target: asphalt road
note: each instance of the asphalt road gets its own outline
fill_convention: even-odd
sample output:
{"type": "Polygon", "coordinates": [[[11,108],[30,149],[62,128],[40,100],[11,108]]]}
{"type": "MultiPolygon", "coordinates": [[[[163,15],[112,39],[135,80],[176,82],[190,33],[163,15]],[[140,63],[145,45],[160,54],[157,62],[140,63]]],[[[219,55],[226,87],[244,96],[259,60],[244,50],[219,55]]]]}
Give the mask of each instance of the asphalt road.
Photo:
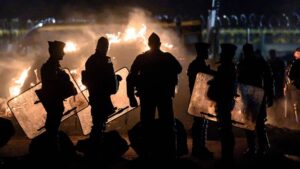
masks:
{"type": "MultiPolygon", "coordinates": [[[[291,169],[295,168],[300,169],[300,159],[299,132],[283,129],[269,127],[268,129],[272,146],[271,150],[267,156],[263,158],[249,158],[242,155],[247,146],[245,138],[241,136],[236,137],[235,154],[235,158],[236,168],[250,169],[251,168],[277,168],[281,167],[291,169]]],[[[28,161],[27,161],[29,146],[31,140],[24,138],[16,137],[7,142],[9,143],[0,149],[0,168],[5,169],[18,168],[31,169],[28,161]]],[[[214,154],[214,159],[210,160],[202,160],[192,156],[190,153],[181,157],[167,166],[166,167],[175,169],[179,168],[186,169],[193,168],[201,169],[224,168],[218,164],[220,164],[220,157],[221,147],[219,141],[209,136],[208,147],[214,154]]],[[[132,148],[129,149],[121,158],[106,164],[104,168],[113,169],[127,169],[150,168],[148,163],[144,163],[139,160],[138,156],[132,148]]],[[[71,136],[72,143],[76,144],[78,140],[86,138],[82,136],[71,136]]],[[[73,166],[73,168],[88,168],[84,163],[77,166],[73,166]]],[[[191,139],[189,136],[188,141],[188,147],[191,151],[191,139]]],[[[97,168],[101,168],[101,161],[99,163],[97,168]]],[[[127,137],[123,136],[127,141],[129,143],[127,137]]],[[[40,167],[45,168],[42,164],[40,167]]],[[[80,161],[81,156],[79,156],[80,161]]]]}

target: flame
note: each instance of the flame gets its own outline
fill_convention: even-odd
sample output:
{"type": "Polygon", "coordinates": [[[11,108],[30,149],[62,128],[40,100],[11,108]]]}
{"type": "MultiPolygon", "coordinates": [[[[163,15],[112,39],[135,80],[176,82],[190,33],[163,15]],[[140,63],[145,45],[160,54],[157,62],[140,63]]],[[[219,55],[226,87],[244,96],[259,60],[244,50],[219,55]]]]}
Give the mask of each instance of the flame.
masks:
{"type": "Polygon", "coordinates": [[[165,43],[164,42],[163,47],[164,47],[168,49],[173,49],[174,45],[173,44],[165,43]]]}
{"type": "Polygon", "coordinates": [[[132,27],[131,28],[127,28],[125,32],[125,36],[124,39],[126,41],[135,40],[137,38],[136,33],[137,35],[136,30],[136,29],[132,27]]]}
{"type": "Polygon", "coordinates": [[[77,69],[74,69],[70,70],[70,72],[72,76],[75,80],[75,81],[78,85],[81,91],[85,90],[86,88],[86,86],[82,84],[81,77],[78,73],[80,71],[77,69]]]}
{"type": "Polygon", "coordinates": [[[21,88],[23,85],[28,75],[28,73],[31,67],[26,68],[28,69],[23,70],[21,74],[17,80],[14,80],[15,85],[13,85],[13,86],[9,88],[10,96],[13,97],[19,95],[21,92],[21,88]]]}
{"type": "Polygon", "coordinates": [[[76,52],[78,50],[77,46],[74,42],[70,41],[67,41],[65,47],[64,46],[64,51],[65,53],[69,53],[76,52]]]}
{"type": "MultiPolygon", "coordinates": [[[[146,38],[147,30],[147,26],[144,24],[135,25],[129,24],[131,25],[127,25],[126,29],[122,32],[112,33],[107,33],[105,34],[108,39],[110,44],[128,43],[135,42],[140,43],[144,51],[149,50],[147,36],[146,38]]],[[[9,88],[10,95],[13,97],[19,95],[21,92],[21,88],[28,74],[30,67],[23,71],[18,79],[19,80],[14,81],[14,85],[9,88]]],[[[65,54],[66,53],[70,53],[75,52],[79,50],[78,46],[75,42],[71,41],[66,41],[66,45],[64,49],[65,54]]],[[[75,78],[81,90],[83,90],[86,88],[81,82],[81,77],[78,73],[80,69],[73,69],[75,70],[71,70],[71,74],[79,78],[75,78]]],[[[171,50],[174,49],[174,45],[170,43],[162,43],[162,48],[171,50]]],[[[29,84],[32,86],[35,84],[29,84]]],[[[37,74],[36,69],[35,72],[37,74]]]]}
{"type": "Polygon", "coordinates": [[[116,34],[109,34],[107,33],[106,35],[108,39],[110,44],[115,43],[120,43],[121,42],[120,35],[122,33],[118,32],[116,36],[116,34]]]}
{"type": "Polygon", "coordinates": [[[137,40],[138,38],[142,38],[140,39],[144,40],[146,39],[145,36],[147,28],[145,24],[142,24],[141,28],[138,30],[134,27],[127,27],[127,29],[125,31],[124,41],[128,41],[137,40]]]}
{"type": "Polygon", "coordinates": [[[143,45],[144,43],[144,50],[148,50],[149,48],[147,44],[146,31],[147,33],[147,27],[145,24],[141,24],[141,26],[140,27],[128,26],[127,27],[124,32],[124,33],[119,32],[115,33],[107,33],[106,35],[108,39],[110,44],[122,43],[126,43],[134,41],[142,42],[143,45]]]}
{"type": "MultiPolygon", "coordinates": [[[[145,51],[150,49],[148,45],[148,42],[146,37],[147,31],[147,26],[144,24],[140,24],[142,25],[138,27],[136,26],[131,26],[133,25],[127,26],[127,27],[123,33],[122,32],[112,33],[107,33],[106,36],[108,39],[110,44],[128,43],[129,42],[135,41],[139,42],[143,44],[143,50],[145,51]]],[[[170,43],[162,43],[162,48],[165,49],[170,50],[174,49],[174,45],[170,43]]]]}

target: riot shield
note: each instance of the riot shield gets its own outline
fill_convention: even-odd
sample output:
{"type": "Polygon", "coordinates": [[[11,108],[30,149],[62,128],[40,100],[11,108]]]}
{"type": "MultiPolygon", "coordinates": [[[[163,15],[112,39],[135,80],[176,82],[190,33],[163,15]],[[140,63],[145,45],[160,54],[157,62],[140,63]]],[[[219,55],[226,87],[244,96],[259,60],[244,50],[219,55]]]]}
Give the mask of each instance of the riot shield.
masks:
{"type": "MultiPolygon", "coordinates": [[[[253,130],[255,129],[255,125],[256,119],[260,109],[264,94],[263,89],[252,86],[242,84],[238,84],[238,89],[237,94],[239,95],[235,100],[235,104],[234,108],[231,113],[232,115],[232,124],[237,127],[253,130]]],[[[204,118],[213,121],[217,121],[215,109],[215,102],[210,100],[207,96],[208,84],[206,83],[214,77],[210,75],[202,73],[198,73],[195,82],[189,105],[188,112],[191,115],[204,118]]]]}
{"type": "MultiPolygon", "coordinates": [[[[107,123],[108,123],[127,113],[135,108],[136,107],[130,107],[129,100],[127,96],[127,90],[126,79],[128,75],[129,72],[127,68],[121,68],[120,70],[116,71],[116,75],[121,75],[122,79],[119,83],[119,89],[116,94],[115,94],[111,96],[112,102],[115,108],[115,112],[109,116],[107,123]]],[[[86,108],[77,114],[78,115],[82,129],[84,135],[86,135],[90,133],[92,125],[91,107],[89,106],[86,108]]],[[[82,93],[88,98],[89,95],[87,90],[84,90],[82,93]]],[[[139,101],[137,97],[138,103],[139,106],[139,101]]]]}
{"type": "MultiPolygon", "coordinates": [[[[43,85],[39,82],[34,86],[27,90],[23,92],[19,95],[11,99],[7,102],[8,106],[27,136],[27,137],[31,139],[39,135],[45,131],[44,127],[46,119],[46,112],[36,93],[43,85]]],[[[69,117],[84,109],[88,106],[88,102],[86,98],[80,91],[80,89],[75,81],[72,77],[69,70],[65,69],[70,77],[70,79],[76,88],[78,94],[65,99],[64,104],[65,110],[61,121],[63,121],[69,117]]]]}

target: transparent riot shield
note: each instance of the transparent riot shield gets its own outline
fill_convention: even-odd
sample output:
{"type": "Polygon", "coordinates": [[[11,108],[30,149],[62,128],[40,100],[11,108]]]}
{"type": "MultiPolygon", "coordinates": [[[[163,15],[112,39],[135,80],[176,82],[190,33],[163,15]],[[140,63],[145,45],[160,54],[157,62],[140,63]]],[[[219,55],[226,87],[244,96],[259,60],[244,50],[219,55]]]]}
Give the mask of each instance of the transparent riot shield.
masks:
{"type": "MultiPolygon", "coordinates": [[[[264,92],[261,88],[251,86],[242,84],[238,84],[238,89],[237,94],[239,95],[235,100],[235,104],[234,108],[231,113],[232,115],[232,123],[234,126],[251,130],[255,130],[255,125],[256,119],[260,109],[263,98],[264,92]]],[[[217,121],[215,109],[215,102],[210,100],[207,96],[208,84],[206,83],[214,77],[203,73],[198,73],[195,82],[194,88],[191,97],[189,105],[188,112],[191,115],[204,118],[213,121],[217,121]]]]}
{"type": "MultiPolygon", "coordinates": [[[[23,92],[19,95],[11,99],[7,102],[8,106],[27,136],[27,137],[31,139],[37,136],[45,131],[44,127],[46,119],[46,112],[36,93],[37,90],[41,89],[42,85],[40,82],[31,88],[23,92]]],[[[88,101],[85,96],[81,93],[79,88],[77,84],[72,77],[69,70],[65,69],[65,70],[71,78],[70,78],[76,88],[78,94],[76,96],[72,96],[66,99],[64,103],[65,110],[61,121],[63,121],[69,117],[84,109],[88,106],[88,101]]]]}
{"type": "MultiPolygon", "coordinates": [[[[109,116],[107,123],[108,123],[129,112],[134,109],[134,107],[130,107],[129,102],[129,100],[127,96],[127,90],[126,79],[128,75],[129,72],[127,68],[123,68],[117,71],[116,70],[116,75],[121,75],[122,79],[119,83],[119,89],[116,94],[115,94],[111,96],[112,102],[115,108],[115,112],[109,116]]],[[[78,115],[84,136],[85,135],[89,134],[91,130],[92,124],[91,108],[90,106],[78,113],[78,115]]],[[[83,90],[83,94],[88,98],[89,95],[87,90],[83,90]]],[[[138,103],[139,105],[139,101],[137,97],[138,103]]]]}

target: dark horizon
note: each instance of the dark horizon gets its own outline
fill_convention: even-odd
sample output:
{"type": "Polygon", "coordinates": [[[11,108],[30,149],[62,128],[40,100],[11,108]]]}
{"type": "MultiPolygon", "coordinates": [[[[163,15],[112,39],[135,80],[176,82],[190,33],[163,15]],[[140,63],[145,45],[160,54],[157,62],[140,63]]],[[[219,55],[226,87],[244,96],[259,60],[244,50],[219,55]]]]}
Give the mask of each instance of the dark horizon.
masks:
{"type": "MultiPolygon", "coordinates": [[[[149,11],[155,15],[161,14],[176,15],[186,15],[197,16],[201,14],[206,15],[211,6],[211,0],[188,0],[184,1],[176,0],[135,0],[126,0],[128,1],[120,0],[91,0],[87,1],[77,0],[34,0],[0,0],[0,18],[14,18],[16,17],[26,19],[41,19],[47,17],[53,17],[62,18],[68,14],[78,13],[89,14],[94,14],[101,13],[102,10],[107,10],[118,13],[123,13],[120,11],[127,11],[132,7],[138,7],[149,11]]],[[[220,5],[220,14],[242,14],[240,13],[248,14],[252,13],[270,15],[277,15],[283,13],[291,13],[299,9],[300,3],[298,0],[272,0],[274,1],[266,0],[221,0],[220,5]]]]}

